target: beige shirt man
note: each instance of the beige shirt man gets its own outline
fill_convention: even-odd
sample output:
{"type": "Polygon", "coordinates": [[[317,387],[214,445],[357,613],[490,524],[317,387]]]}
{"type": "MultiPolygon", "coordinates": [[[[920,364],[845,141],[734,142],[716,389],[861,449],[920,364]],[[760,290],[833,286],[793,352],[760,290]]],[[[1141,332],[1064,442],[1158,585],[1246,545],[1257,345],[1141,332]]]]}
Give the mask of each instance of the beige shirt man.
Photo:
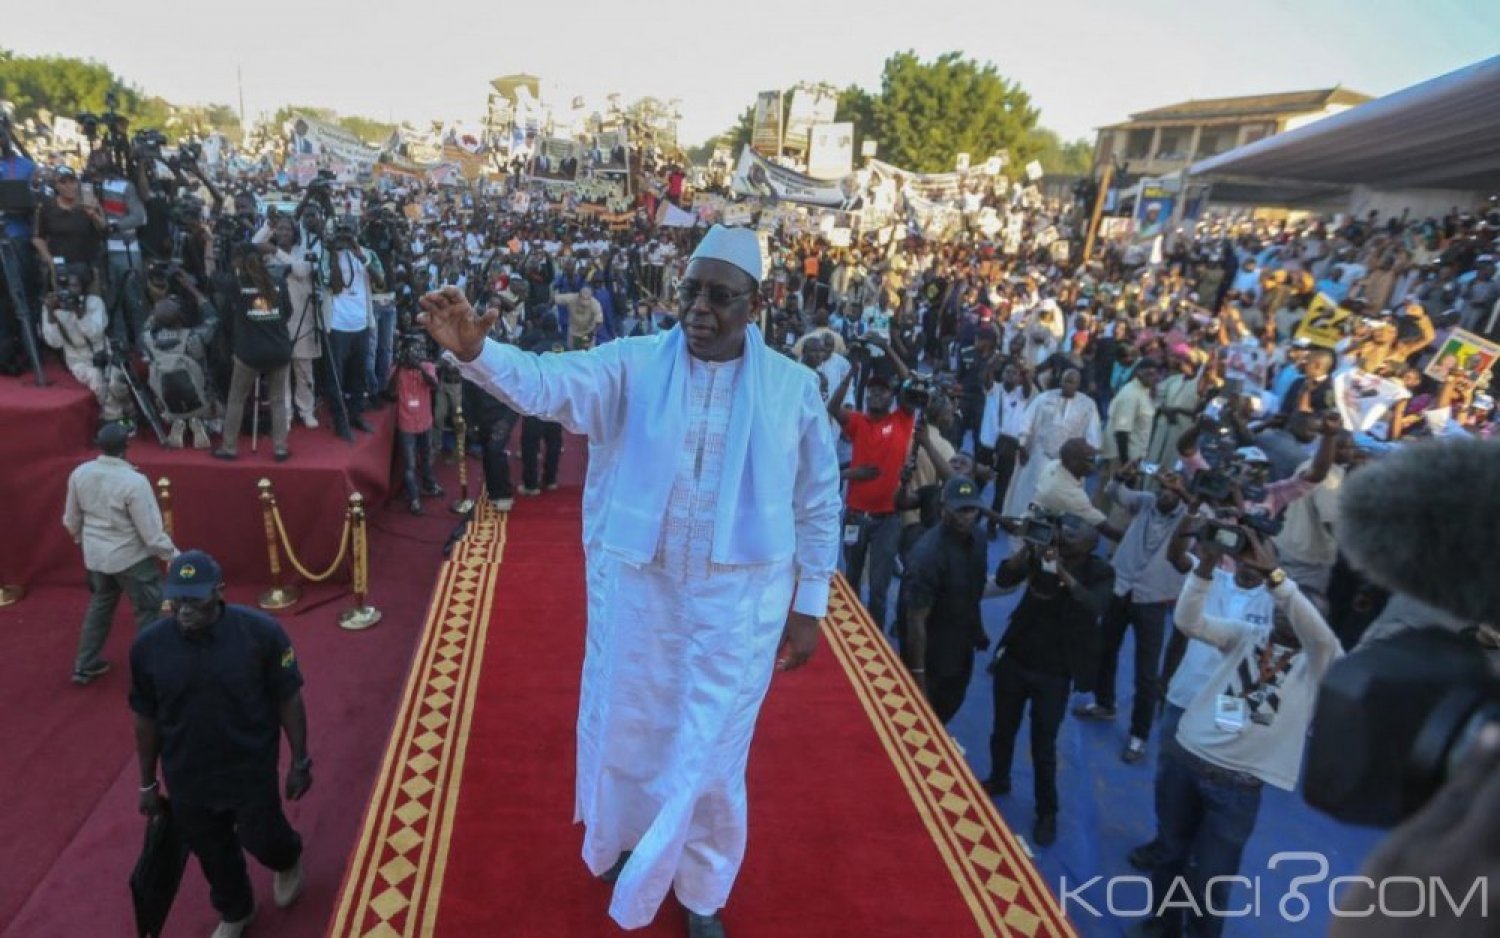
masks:
{"type": "Polygon", "coordinates": [[[1156,405],[1153,399],[1151,389],[1145,386],[1137,379],[1132,379],[1116,395],[1109,407],[1110,442],[1114,442],[1114,433],[1128,433],[1129,458],[1134,459],[1144,458],[1148,451],[1156,413],[1156,405]]]}
{"type": "Polygon", "coordinates": [[[1060,459],[1050,462],[1042,471],[1032,503],[1049,512],[1076,516],[1090,526],[1098,526],[1107,517],[1092,504],[1082,480],[1067,470],[1060,459]]]}
{"type": "Polygon", "coordinates": [[[122,572],[150,556],[169,561],[177,551],[166,533],[155,497],[148,479],[122,458],[102,455],[75,468],[69,479],[62,524],[82,547],[86,569],[110,575],[122,572]]]}

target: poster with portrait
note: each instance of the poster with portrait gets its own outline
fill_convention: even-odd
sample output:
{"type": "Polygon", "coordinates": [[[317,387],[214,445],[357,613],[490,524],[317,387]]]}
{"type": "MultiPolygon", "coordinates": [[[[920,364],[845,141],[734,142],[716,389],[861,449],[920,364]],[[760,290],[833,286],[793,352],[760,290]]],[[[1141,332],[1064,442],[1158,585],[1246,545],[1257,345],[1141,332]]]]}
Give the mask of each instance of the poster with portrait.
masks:
{"type": "Polygon", "coordinates": [[[1500,355],[1500,346],[1462,329],[1454,329],[1442,343],[1437,353],[1428,365],[1424,373],[1435,380],[1443,383],[1456,371],[1475,381],[1491,371],[1500,355]]]}
{"type": "Polygon", "coordinates": [[[782,126],[781,93],[777,91],[770,91],[757,94],[751,139],[751,148],[760,153],[779,156],[782,138],[782,126]]]}
{"type": "Polygon", "coordinates": [[[628,132],[623,128],[599,132],[595,136],[592,157],[592,166],[595,173],[623,174],[629,171],[628,154],[628,132]]]}
{"type": "Polygon", "coordinates": [[[1159,186],[1143,186],[1136,203],[1134,220],[1138,239],[1142,240],[1154,238],[1162,234],[1172,217],[1175,205],[1176,193],[1159,186]]]}
{"type": "Polygon", "coordinates": [[[1354,369],[1348,369],[1334,376],[1333,381],[1336,406],[1346,428],[1361,433],[1369,433],[1384,439],[1384,429],[1381,425],[1396,403],[1412,396],[1403,383],[1354,369]]]}
{"type": "Polygon", "coordinates": [[[852,202],[860,198],[859,179],[853,174],[840,180],[818,180],[778,165],[747,147],[742,150],[732,181],[732,188],[736,193],[772,200],[841,208],[848,208],[852,202]]]}
{"type": "Polygon", "coordinates": [[[572,183],[578,178],[580,160],[579,147],[574,140],[555,137],[547,137],[539,140],[528,173],[530,178],[546,182],[572,183]]]}
{"type": "Polygon", "coordinates": [[[809,177],[825,179],[837,179],[848,175],[852,169],[853,151],[853,124],[849,122],[815,124],[811,129],[807,164],[809,177]]]}

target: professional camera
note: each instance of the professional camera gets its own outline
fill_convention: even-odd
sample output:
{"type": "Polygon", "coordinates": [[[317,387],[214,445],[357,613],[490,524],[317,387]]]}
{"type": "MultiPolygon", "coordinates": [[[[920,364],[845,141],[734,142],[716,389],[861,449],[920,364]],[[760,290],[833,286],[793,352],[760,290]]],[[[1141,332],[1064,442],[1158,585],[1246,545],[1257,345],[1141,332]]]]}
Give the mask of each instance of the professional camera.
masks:
{"type": "Polygon", "coordinates": [[[1003,518],[1000,523],[1008,531],[1020,537],[1026,543],[1041,549],[1055,546],[1063,523],[1063,515],[1032,506],[1026,516],[1015,518],[1003,518]]]}
{"type": "Polygon", "coordinates": [[[133,138],[133,142],[137,148],[156,155],[167,142],[166,138],[160,130],[154,129],[145,129],[137,132],[133,138]]]}
{"type": "Polygon", "coordinates": [[[1378,585],[1431,604],[1464,625],[1461,629],[1418,628],[1367,641],[1333,664],[1321,685],[1307,751],[1304,796],[1310,804],[1345,822],[1387,827],[1419,811],[1457,770],[1485,725],[1500,723],[1500,682],[1494,664],[1500,642],[1491,623],[1500,622],[1500,581],[1492,575],[1496,536],[1493,520],[1500,504],[1500,442],[1464,440],[1426,444],[1390,454],[1347,477],[1340,499],[1340,544],[1354,567],[1378,585]]]}
{"type": "Polygon", "coordinates": [[[908,407],[925,409],[930,405],[933,391],[932,383],[924,376],[914,374],[906,379],[902,384],[899,391],[901,399],[908,407]]]}
{"type": "Polygon", "coordinates": [[[199,142],[182,142],[178,148],[178,160],[182,163],[196,163],[200,161],[202,157],[202,148],[199,142]]]}

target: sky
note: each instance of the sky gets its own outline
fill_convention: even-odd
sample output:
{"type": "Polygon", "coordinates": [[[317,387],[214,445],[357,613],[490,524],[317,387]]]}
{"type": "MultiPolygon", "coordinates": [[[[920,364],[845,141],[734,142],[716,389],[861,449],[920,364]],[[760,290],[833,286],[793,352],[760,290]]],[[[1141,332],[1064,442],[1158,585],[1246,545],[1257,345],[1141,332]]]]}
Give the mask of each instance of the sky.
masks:
{"type": "Polygon", "coordinates": [[[177,104],[226,103],[237,107],[242,73],[245,110],[251,120],[284,104],[316,105],[384,120],[479,120],[484,112],[489,78],[527,71],[601,104],[608,93],[681,99],[681,140],[693,145],[729,127],[757,93],[808,80],[878,89],[882,64],[891,53],[911,49],[925,60],[955,50],[996,67],[1030,94],[1044,125],[1070,140],[1139,111],[1188,99],[1344,86],[1376,97],[1500,53],[1500,4],[1491,0],[1260,0],[1236,3],[1172,0],[907,0],[756,0],[747,4],[711,0],[576,0],[561,3],[365,0],[259,0],[255,3],[214,5],[178,0],[71,0],[50,16],[33,3],[25,16],[1,15],[0,46],[22,54],[59,54],[100,60],[132,84],[177,104]],[[232,11],[254,25],[236,28],[224,16],[232,11]]]}

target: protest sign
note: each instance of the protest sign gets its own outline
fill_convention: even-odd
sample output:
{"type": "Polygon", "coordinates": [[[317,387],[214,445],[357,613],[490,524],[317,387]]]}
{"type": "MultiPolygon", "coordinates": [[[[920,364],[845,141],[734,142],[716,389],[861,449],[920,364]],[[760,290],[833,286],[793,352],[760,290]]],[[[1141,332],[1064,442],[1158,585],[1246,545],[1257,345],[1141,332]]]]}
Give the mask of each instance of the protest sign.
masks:
{"type": "Polygon", "coordinates": [[[374,164],[379,154],[378,148],[367,145],[356,135],[340,126],[306,115],[298,115],[287,123],[286,128],[289,138],[288,152],[292,154],[320,156],[341,159],[356,166],[360,171],[368,171],[374,164]]]}
{"type": "Polygon", "coordinates": [[[809,177],[825,179],[839,179],[849,174],[852,168],[853,150],[853,124],[849,122],[815,124],[811,129],[807,163],[809,177]]]}
{"type": "Polygon", "coordinates": [[[721,222],[728,226],[745,226],[751,224],[753,217],[753,209],[749,204],[741,203],[725,204],[721,214],[721,222]]]}
{"type": "MultiPolygon", "coordinates": [[[[1336,406],[1346,428],[1361,433],[1372,433],[1398,401],[1410,398],[1411,394],[1401,382],[1367,373],[1357,369],[1348,369],[1335,375],[1333,379],[1336,406]]],[[[1384,438],[1384,433],[1376,433],[1380,438],[1384,438]]]]}
{"type": "Polygon", "coordinates": [[[1044,174],[1043,168],[1039,161],[1033,160],[1024,167],[1025,174],[1030,181],[1034,182],[1042,178],[1044,174]]]}
{"type": "Polygon", "coordinates": [[[1488,341],[1462,329],[1453,329],[1425,370],[1426,375],[1440,382],[1446,381],[1451,374],[1456,371],[1476,381],[1482,376],[1490,372],[1500,354],[1500,345],[1488,341]]]}
{"type": "Polygon", "coordinates": [[[955,166],[956,171],[962,172],[967,171],[970,167],[970,154],[966,152],[961,152],[956,155],[955,166]]]}
{"type": "Polygon", "coordinates": [[[595,172],[615,174],[628,172],[628,147],[629,143],[628,132],[623,128],[599,132],[595,137],[592,157],[592,167],[595,172]]]}
{"type": "Polygon", "coordinates": [[[577,144],[574,140],[556,137],[546,137],[539,141],[529,169],[529,178],[549,182],[572,182],[577,179],[579,168],[579,157],[577,144]]]}
{"type": "Polygon", "coordinates": [[[1071,242],[1061,239],[1057,239],[1052,241],[1048,247],[1051,259],[1056,263],[1062,264],[1068,262],[1070,258],[1071,246],[1071,242]]]}
{"type": "Polygon", "coordinates": [[[1344,336],[1343,324],[1352,315],[1349,310],[1339,307],[1327,294],[1320,292],[1314,297],[1302,319],[1295,328],[1293,334],[1294,339],[1304,339],[1314,345],[1324,348],[1333,349],[1344,336]]]}
{"type": "Polygon", "coordinates": [[[751,139],[751,148],[760,153],[778,155],[782,142],[782,126],[781,93],[777,91],[761,92],[757,97],[751,139]]]}
{"type": "MultiPolygon", "coordinates": [[[[837,96],[821,88],[798,88],[793,92],[788,110],[784,142],[784,146],[800,150],[808,150],[812,129],[815,125],[830,123],[836,119],[837,96]]],[[[809,175],[821,176],[809,167],[809,175]]]]}

